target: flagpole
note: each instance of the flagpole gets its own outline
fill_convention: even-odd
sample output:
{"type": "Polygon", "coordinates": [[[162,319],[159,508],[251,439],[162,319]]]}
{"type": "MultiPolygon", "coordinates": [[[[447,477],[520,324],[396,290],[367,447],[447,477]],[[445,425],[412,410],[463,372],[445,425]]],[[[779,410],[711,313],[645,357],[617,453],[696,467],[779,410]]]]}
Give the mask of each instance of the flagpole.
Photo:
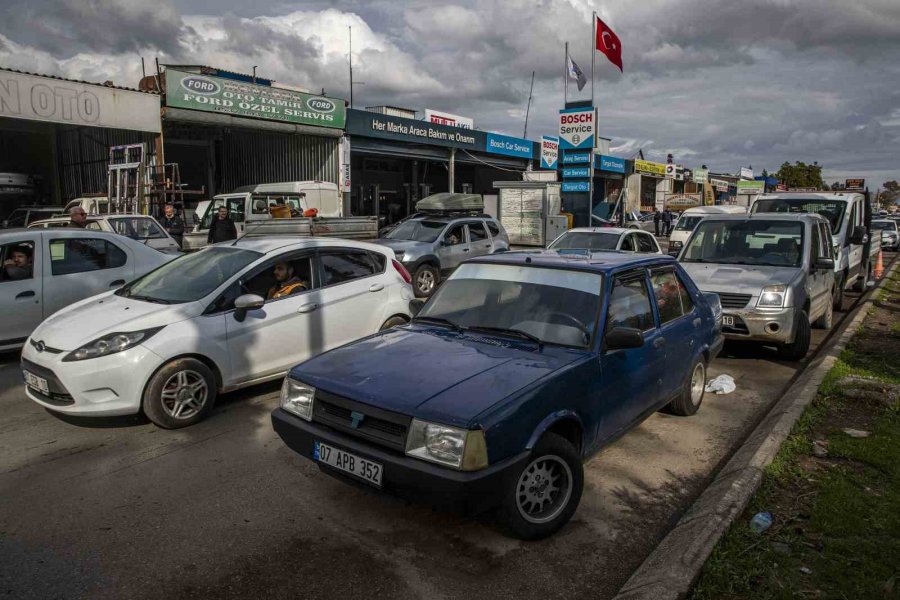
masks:
{"type": "Polygon", "coordinates": [[[589,197],[588,202],[589,220],[588,224],[591,224],[590,219],[593,209],[594,173],[594,148],[596,144],[597,124],[594,90],[595,59],[596,49],[596,27],[597,21],[596,10],[592,14],[592,36],[590,48],[591,56],[591,106],[594,113],[594,132],[589,153],[589,172],[590,176],[589,183],[589,197]]]}
{"type": "Polygon", "coordinates": [[[592,27],[591,56],[592,57],[591,66],[591,105],[594,106],[594,82],[595,64],[596,42],[596,26],[597,20],[596,11],[593,12],[592,27]]]}
{"type": "Polygon", "coordinates": [[[564,72],[564,109],[567,102],[568,78],[568,43],[566,40],[565,45],[564,72]]]}

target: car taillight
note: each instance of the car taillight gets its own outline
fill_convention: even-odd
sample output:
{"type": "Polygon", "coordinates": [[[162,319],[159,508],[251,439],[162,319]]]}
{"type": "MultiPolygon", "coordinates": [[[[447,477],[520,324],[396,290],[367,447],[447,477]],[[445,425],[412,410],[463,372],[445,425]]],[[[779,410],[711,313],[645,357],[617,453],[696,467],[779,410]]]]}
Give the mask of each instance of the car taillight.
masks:
{"type": "Polygon", "coordinates": [[[412,278],[410,274],[404,266],[398,261],[392,259],[392,264],[397,272],[400,274],[404,281],[408,284],[412,284],[412,278]]]}

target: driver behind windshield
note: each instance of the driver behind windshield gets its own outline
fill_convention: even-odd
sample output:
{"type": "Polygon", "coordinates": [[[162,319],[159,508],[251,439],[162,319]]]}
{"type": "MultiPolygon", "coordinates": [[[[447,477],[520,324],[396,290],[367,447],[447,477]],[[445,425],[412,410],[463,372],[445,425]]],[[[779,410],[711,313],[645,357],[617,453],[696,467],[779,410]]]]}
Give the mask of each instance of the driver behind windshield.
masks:
{"type": "Polygon", "coordinates": [[[279,263],[275,265],[273,272],[276,282],[268,291],[267,296],[267,300],[272,300],[287,297],[300,292],[308,290],[308,284],[295,275],[293,266],[287,263],[279,263]]]}

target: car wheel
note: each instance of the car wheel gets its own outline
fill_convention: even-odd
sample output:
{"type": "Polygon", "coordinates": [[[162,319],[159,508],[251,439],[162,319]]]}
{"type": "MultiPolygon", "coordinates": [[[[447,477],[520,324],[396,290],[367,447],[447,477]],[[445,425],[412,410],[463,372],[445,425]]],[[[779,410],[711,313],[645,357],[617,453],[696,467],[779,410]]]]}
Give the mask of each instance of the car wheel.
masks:
{"type": "Polygon", "coordinates": [[[700,407],[705,394],[706,380],[706,364],[702,357],[698,357],[693,363],[691,368],[688,373],[679,396],[666,407],[666,412],[680,416],[690,416],[696,413],[700,407]]]}
{"type": "Polygon", "coordinates": [[[432,266],[428,264],[423,264],[416,269],[413,276],[414,292],[417,297],[430,297],[434,292],[440,280],[440,276],[437,270],[432,266]]]}
{"type": "Polygon", "coordinates": [[[834,308],[832,303],[827,303],[826,310],[824,314],[820,318],[815,321],[814,326],[819,329],[830,330],[833,325],[833,314],[834,308]]]}
{"type": "Polygon", "coordinates": [[[557,434],[546,433],[534,448],[524,468],[506,485],[499,516],[502,524],[513,536],[525,540],[535,540],[545,538],[555,533],[569,521],[578,506],[583,488],[583,468],[580,455],[572,443],[557,434]]]}
{"type": "Polygon", "coordinates": [[[142,402],[143,411],[154,424],[165,429],[175,429],[190,426],[205,418],[213,406],[217,393],[215,378],[211,370],[203,363],[195,359],[185,358],[171,361],[156,372],[147,385],[142,402]]]}
{"type": "Polygon", "coordinates": [[[405,318],[400,316],[394,316],[385,321],[380,328],[380,331],[382,331],[406,324],[409,321],[405,318]]]}
{"type": "Polygon", "coordinates": [[[846,281],[846,273],[842,272],[836,277],[835,286],[832,296],[833,300],[832,305],[834,310],[842,310],[844,295],[844,288],[846,281]]]}
{"type": "Polygon", "coordinates": [[[794,341],[779,347],[779,356],[783,359],[793,361],[798,361],[803,359],[808,352],[810,344],[810,327],[808,315],[805,311],[802,311],[796,324],[794,341]]]}

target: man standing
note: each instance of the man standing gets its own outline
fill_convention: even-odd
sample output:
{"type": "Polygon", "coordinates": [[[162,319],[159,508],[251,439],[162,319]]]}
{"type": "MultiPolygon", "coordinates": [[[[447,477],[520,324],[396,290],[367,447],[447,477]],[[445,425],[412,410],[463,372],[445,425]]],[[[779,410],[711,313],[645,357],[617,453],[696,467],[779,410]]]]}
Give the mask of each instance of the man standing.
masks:
{"type": "Polygon", "coordinates": [[[663,214],[664,224],[665,225],[664,230],[665,231],[664,236],[667,237],[670,235],[673,220],[673,216],[670,210],[666,209],[663,214]]]}
{"type": "Polygon", "coordinates": [[[162,226],[166,231],[177,243],[181,248],[185,226],[181,217],[174,212],[174,206],[171,204],[166,204],[164,208],[164,216],[161,221],[162,226]]]}
{"type": "Polygon", "coordinates": [[[86,220],[87,214],[85,210],[79,206],[76,206],[69,210],[70,220],[69,227],[82,229],[86,228],[86,220]]]}
{"type": "Polygon", "coordinates": [[[221,206],[218,210],[217,216],[211,223],[208,236],[208,243],[212,244],[237,239],[237,231],[234,221],[228,215],[228,210],[225,206],[221,206]]]}
{"type": "Polygon", "coordinates": [[[660,235],[660,230],[662,218],[662,212],[657,208],[654,214],[653,219],[654,226],[655,230],[655,234],[658,238],[660,235]]]}

